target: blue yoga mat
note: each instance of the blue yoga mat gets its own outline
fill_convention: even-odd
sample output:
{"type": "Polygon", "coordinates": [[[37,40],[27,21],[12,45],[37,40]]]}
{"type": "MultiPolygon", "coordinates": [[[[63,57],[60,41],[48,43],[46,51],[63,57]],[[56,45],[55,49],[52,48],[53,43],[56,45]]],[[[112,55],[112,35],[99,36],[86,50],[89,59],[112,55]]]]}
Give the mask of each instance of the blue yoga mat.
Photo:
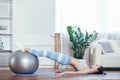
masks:
{"type": "Polygon", "coordinates": [[[55,76],[57,74],[54,72],[36,72],[33,74],[15,74],[18,76],[55,76]]]}
{"type": "MultiPolygon", "coordinates": [[[[57,73],[54,72],[35,72],[34,74],[16,74],[17,76],[56,76],[57,73]]],[[[74,75],[74,76],[79,76],[79,77],[81,76],[82,77],[82,76],[103,76],[103,75],[98,75],[98,74],[86,74],[86,75],[80,75],[80,74],[79,75],[74,75]]],[[[71,75],[67,75],[67,74],[63,76],[71,76],[71,75]]],[[[73,75],[72,75],[73,76],[73,75]]]]}

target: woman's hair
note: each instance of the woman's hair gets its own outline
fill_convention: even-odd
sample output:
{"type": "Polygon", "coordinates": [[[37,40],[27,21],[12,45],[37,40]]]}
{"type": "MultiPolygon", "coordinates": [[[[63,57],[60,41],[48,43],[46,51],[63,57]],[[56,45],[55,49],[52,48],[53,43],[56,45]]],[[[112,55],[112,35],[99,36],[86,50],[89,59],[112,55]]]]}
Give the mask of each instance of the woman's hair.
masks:
{"type": "Polygon", "coordinates": [[[92,74],[101,74],[105,75],[107,74],[102,71],[104,70],[103,66],[100,66],[97,70],[99,71],[92,74]]]}

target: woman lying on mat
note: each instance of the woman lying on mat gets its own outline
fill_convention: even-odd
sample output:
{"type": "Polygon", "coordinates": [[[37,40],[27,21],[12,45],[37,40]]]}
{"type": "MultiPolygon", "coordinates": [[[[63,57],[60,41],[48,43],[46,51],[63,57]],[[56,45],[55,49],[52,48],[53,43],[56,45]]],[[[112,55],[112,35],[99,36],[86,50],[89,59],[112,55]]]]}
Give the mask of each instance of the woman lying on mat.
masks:
{"type": "Polygon", "coordinates": [[[63,65],[70,65],[74,68],[75,68],[76,71],[66,71],[59,74],[59,75],[63,76],[61,75],[70,74],[104,74],[103,71],[103,67],[98,65],[92,65],[92,66],[90,69],[86,63],[86,61],[76,59],[65,54],[56,52],[46,51],[42,51],[34,50],[29,48],[25,48],[24,51],[28,52],[36,56],[45,57],[49,58],[58,62],[63,65]]]}

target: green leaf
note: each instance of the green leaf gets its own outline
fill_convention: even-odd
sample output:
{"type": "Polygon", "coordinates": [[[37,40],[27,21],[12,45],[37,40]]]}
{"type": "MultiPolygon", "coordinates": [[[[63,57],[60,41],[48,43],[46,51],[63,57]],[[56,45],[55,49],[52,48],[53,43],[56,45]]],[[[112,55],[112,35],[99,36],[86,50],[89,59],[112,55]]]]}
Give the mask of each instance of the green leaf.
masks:
{"type": "Polygon", "coordinates": [[[85,33],[82,32],[80,28],[80,27],[67,26],[67,30],[69,35],[70,42],[72,43],[72,48],[71,48],[74,52],[73,56],[76,58],[81,59],[82,59],[82,58],[84,54],[85,49],[90,45],[90,43],[96,39],[98,34],[96,31],[93,31],[93,33],[88,33],[86,30],[85,33]]]}

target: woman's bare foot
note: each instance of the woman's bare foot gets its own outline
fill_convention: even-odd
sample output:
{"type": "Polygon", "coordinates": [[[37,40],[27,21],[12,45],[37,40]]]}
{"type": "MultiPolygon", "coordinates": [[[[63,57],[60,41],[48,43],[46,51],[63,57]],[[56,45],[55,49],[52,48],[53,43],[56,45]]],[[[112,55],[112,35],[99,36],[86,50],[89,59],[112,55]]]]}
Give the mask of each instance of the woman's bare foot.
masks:
{"type": "Polygon", "coordinates": [[[25,52],[29,52],[31,50],[29,48],[25,48],[24,50],[25,52]]]}

